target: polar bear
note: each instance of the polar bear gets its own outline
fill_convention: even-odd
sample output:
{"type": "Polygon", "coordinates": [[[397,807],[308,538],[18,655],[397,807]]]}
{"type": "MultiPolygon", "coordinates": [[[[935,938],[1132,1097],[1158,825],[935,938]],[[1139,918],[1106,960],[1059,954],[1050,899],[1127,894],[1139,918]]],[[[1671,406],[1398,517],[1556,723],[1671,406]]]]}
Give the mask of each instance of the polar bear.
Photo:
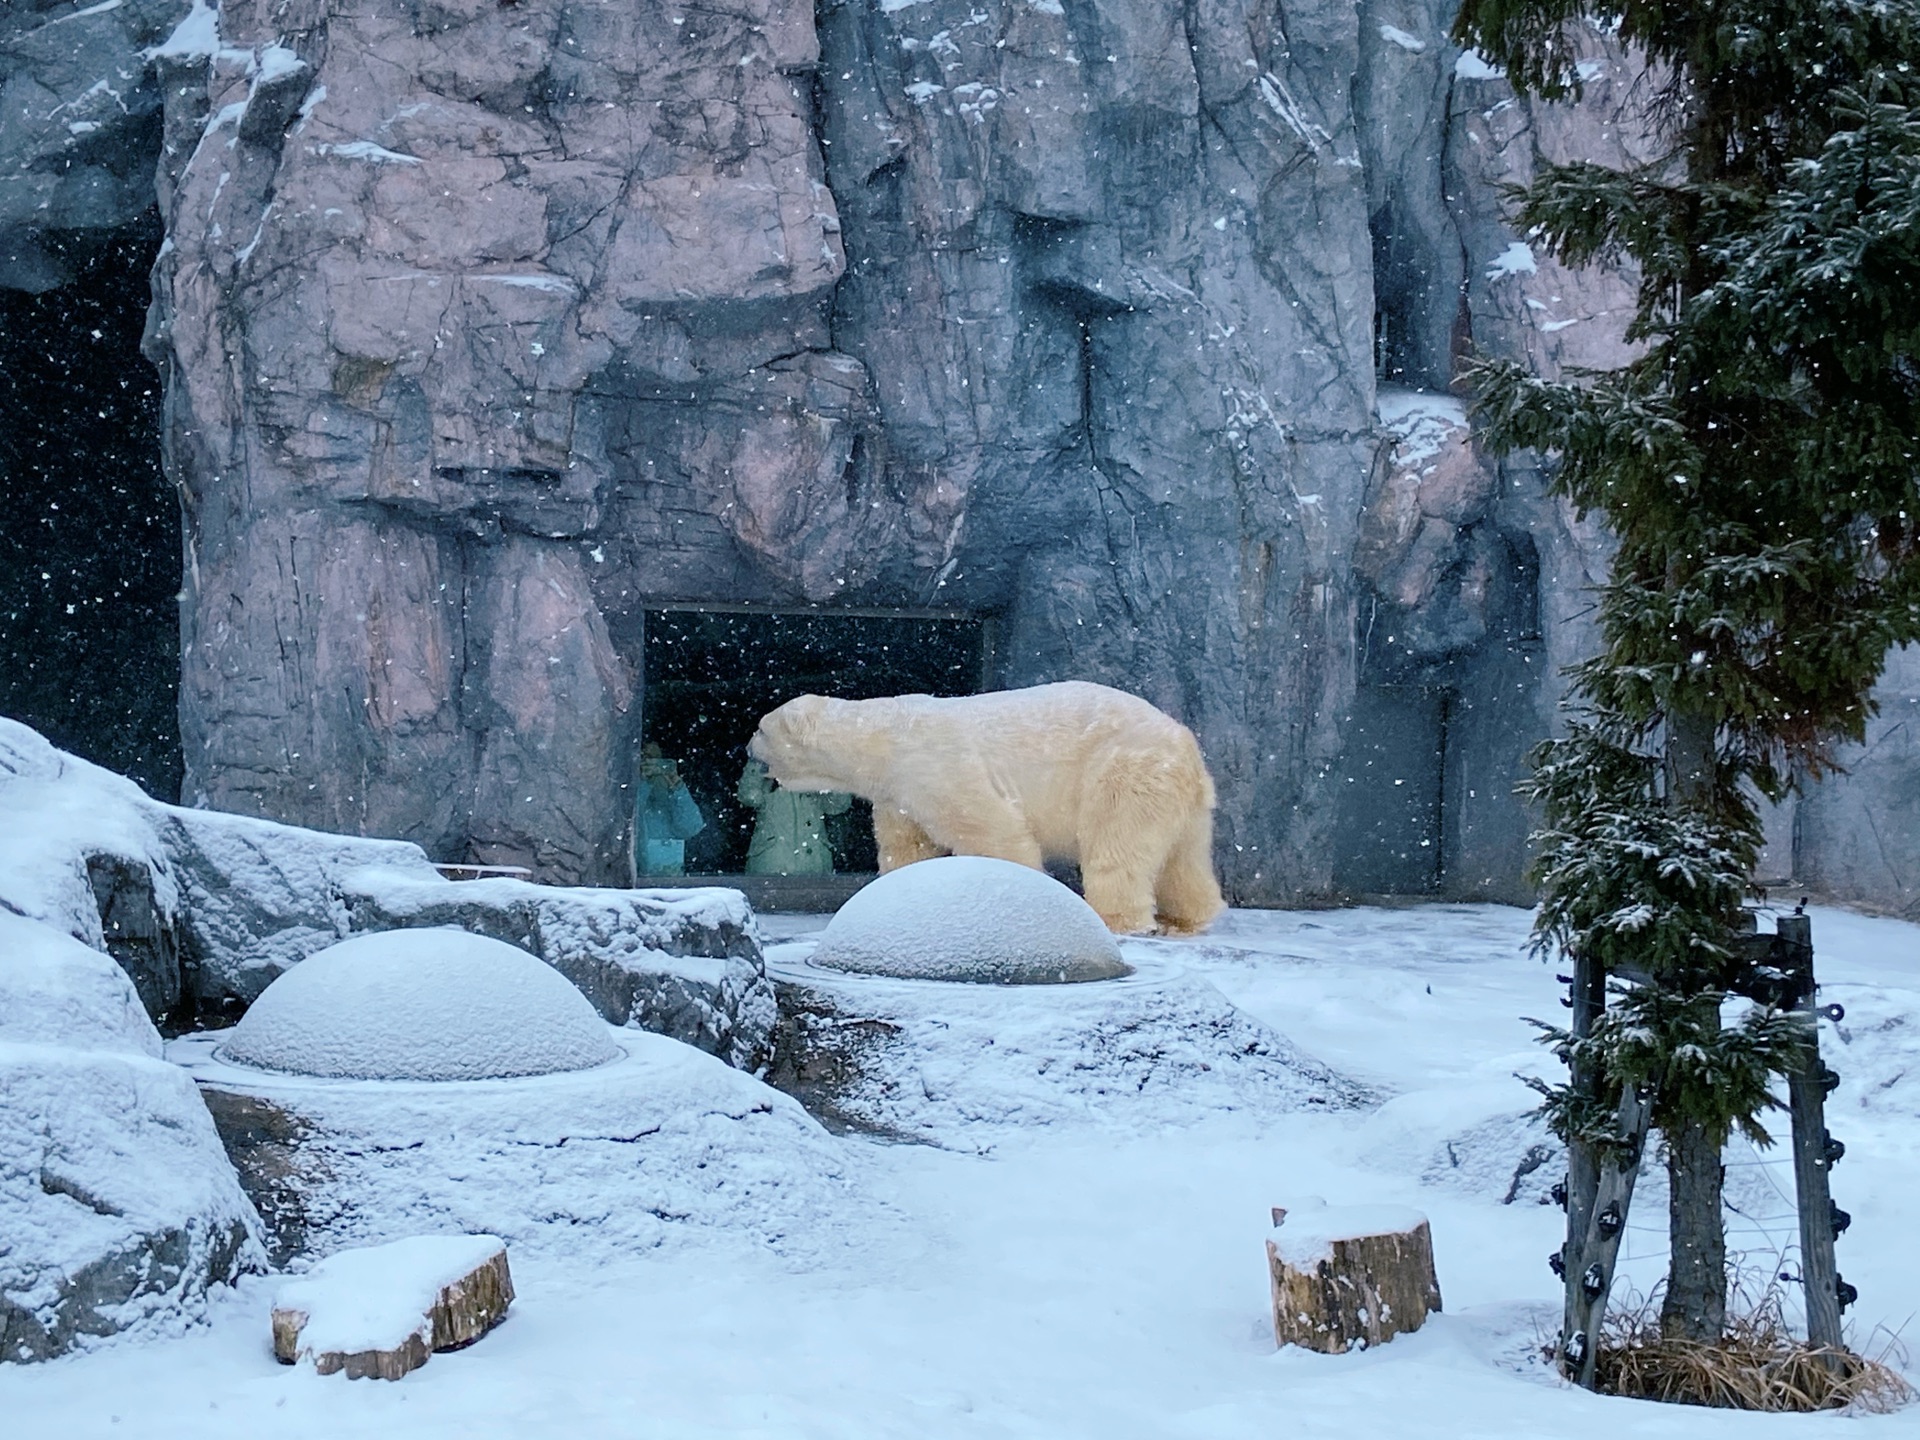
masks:
{"type": "Polygon", "coordinates": [[[1047,858],[1078,862],[1086,899],[1114,932],[1197,933],[1225,907],[1210,861],[1214,788],[1190,730],[1138,697],[1097,684],[1068,682],[954,698],[913,695],[854,701],[804,694],[763,717],[748,747],[784,789],[851,793],[872,801],[881,872],[945,853],[990,856],[1040,869],[1047,858]]]}

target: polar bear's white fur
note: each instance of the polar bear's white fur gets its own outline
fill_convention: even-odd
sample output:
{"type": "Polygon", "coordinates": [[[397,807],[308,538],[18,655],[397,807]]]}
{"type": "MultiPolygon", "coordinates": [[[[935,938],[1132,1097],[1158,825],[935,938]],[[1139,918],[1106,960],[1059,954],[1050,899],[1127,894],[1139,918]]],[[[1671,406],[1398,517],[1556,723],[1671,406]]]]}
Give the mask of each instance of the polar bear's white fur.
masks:
{"type": "Polygon", "coordinates": [[[956,698],[911,695],[856,702],[804,694],[763,717],[748,749],[783,787],[794,790],[851,792],[872,802],[881,871],[942,854],[991,856],[1038,868],[1051,858],[1079,863],[1086,899],[1113,931],[1127,933],[1162,927],[1178,934],[1203,930],[1225,906],[1210,863],[1214,789],[1193,733],[1148,703],[1121,691],[1090,683],[1070,682],[956,698]]]}

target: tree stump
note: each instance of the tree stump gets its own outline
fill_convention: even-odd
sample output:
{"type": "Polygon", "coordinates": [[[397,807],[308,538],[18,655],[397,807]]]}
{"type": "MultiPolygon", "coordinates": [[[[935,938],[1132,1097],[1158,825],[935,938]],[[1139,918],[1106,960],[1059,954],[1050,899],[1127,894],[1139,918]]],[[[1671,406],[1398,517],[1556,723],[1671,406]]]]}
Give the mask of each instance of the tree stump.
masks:
{"type": "Polygon", "coordinates": [[[320,1375],[344,1371],[349,1378],[398,1379],[427,1362],[433,1352],[459,1349],[476,1341],[503,1318],[514,1296],[504,1243],[494,1236],[421,1236],[377,1246],[340,1252],[282,1287],[271,1314],[275,1357],[288,1365],[307,1357],[320,1375]]]}
{"type": "Polygon", "coordinates": [[[1428,1314],[1443,1308],[1433,1262],[1429,1224],[1419,1212],[1397,1206],[1333,1207],[1319,1206],[1273,1210],[1276,1234],[1267,1241],[1275,1338],[1278,1346],[1293,1344],[1331,1355],[1382,1344],[1394,1336],[1419,1329],[1428,1314]]]}

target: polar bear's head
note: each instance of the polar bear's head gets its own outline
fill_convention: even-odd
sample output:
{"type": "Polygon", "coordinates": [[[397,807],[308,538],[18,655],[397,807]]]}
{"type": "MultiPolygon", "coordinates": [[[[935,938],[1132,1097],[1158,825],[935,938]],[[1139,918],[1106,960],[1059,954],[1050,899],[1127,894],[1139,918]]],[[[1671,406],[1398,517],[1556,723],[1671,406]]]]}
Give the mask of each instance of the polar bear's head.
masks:
{"type": "Polygon", "coordinates": [[[834,757],[822,743],[822,724],[831,709],[841,703],[819,695],[807,694],[796,698],[763,716],[748,746],[749,756],[765,764],[771,777],[785,790],[812,792],[832,792],[846,789],[843,779],[835,773],[834,757]]]}

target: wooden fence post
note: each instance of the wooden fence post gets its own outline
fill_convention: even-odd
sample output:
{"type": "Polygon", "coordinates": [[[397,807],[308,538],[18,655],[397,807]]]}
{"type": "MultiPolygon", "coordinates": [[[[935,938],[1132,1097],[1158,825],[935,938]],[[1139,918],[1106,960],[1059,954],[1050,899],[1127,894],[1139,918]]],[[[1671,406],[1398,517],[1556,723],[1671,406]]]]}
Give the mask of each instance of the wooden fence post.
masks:
{"type": "MultiPolygon", "coordinates": [[[[1558,1258],[1565,1286],[1561,1342],[1562,1370],[1572,1378],[1572,1368],[1565,1362],[1571,1340],[1581,1329],[1580,1319],[1586,1312],[1581,1281],[1588,1265],[1584,1256],[1600,1178],[1600,1168],[1593,1148],[1576,1137],[1568,1143],[1568,1172],[1565,1183],[1566,1237],[1558,1258]]],[[[1605,1005],[1605,966],[1581,953],[1574,954],[1570,982],[1571,1021],[1568,1029],[1576,1041],[1588,1038],[1605,1005]]],[[[1576,1093],[1590,1098],[1597,1088],[1597,1077],[1589,1066],[1577,1062],[1571,1066],[1571,1084],[1576,1093]]]]}
{"type": "Polygon", "coordinates": [[[1587,1389],[1595,1388],[1599,1341],[1618,1251],[1624,1232],[1650,1121],[1652,1095],[1637,1087],[1624,1088],[1616,1115],[1617,1144],[1602,1153],[1588,1229],[1579,1250],[1580,1270],[1568,1266],[1566,1312],[1560,1360],[1564,1376],[1587,1389]]]}
{"type": "MultiPolygon", "coordinates": [[[[1568,1235],[1573,1242],[1563,1256],[1569,1268],[1575,1268],[1577,1246],[1583,1244],[1598,1181],[1598,1166],[1591,1147],[1578,1141],[1570,1145],[1567,1184],[1568,1235]]],[[[1569,1030],[1576,1041],[1588,1038],[1605,1005],[1606,970],[1601,964],[1581,956],[1574,959],[1570,991],[1572,1012],[1569,1030]]],[[[1570,1080],[1576,1092],[1586,1098],[1594,1095],[1598,1081],[1588,1065],[1574,1064],[1570,1080]]]]}
{"type": "Polygon", "coordinates": [[[1801,1252],[1801,1276],[1804,1288],[1809,1342],[1839,1350],[1841,1346],[1841,1283],[1835,1255],[1835,1214],[1828,1175],[1844,1148],[1828,1134],[1824,1117],[1824,1098],[1836,1078],[1820,1058],[1810,917],[1797,914],[1779,918],[1772,962],[1787,975],[1791,1007],[1804,1023],[1804,1053],[1788,1080],[1801,1252]]]}

